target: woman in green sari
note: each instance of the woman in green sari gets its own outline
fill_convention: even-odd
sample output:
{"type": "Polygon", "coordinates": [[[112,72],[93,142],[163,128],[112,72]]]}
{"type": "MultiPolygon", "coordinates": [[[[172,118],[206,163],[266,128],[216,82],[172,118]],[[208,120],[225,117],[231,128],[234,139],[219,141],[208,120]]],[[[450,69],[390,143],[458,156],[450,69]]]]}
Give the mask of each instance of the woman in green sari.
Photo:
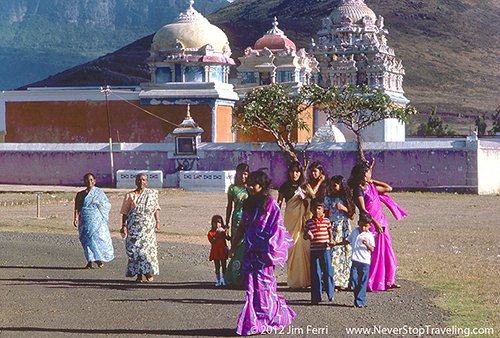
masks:
{"type": "MultiPolygon", "coordinates": [[[[248,193],[246,187],[246,183],[249,172],[249,166],[245,163],[240,163],[236,168],[235,182],[228,189],[227,196],[228,198],[226,212],[226,224],[231,224],[231,237],[234,238],[241,219],[243,207],[243,203],[248,197],[248,193]],[[232,223],[228,223],[230,219],[232,223]]],[[[222,281],[222,285],[242,286],[241,263],[245,250],[244,241],[240,240],[238,243],[232,242],[231,245],[235,254],[234,255],[229,263],[222,281]]]]}

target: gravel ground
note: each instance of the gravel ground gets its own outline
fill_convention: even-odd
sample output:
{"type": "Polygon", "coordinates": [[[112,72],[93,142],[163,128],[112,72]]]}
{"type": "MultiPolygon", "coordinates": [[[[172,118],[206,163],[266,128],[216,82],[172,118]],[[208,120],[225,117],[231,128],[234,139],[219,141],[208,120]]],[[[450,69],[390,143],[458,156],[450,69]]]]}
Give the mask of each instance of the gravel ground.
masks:
{"type": "MultiPolygon", "coordinates": [[[[102,269],[85,270],[81,268],[86,264],[76,235],[41,234],[8,232],[0,232],[0,337],[38,337],[99,335],[129,337],[140,335],[185,336],[234,336],[236,319],[243,304],[244,290],[218,289],[213,286],[212,263],[207,261],[208,244],[191,244],[168,240],[159,243],[160,273],[152,284],[138,284],[124,277],[126,261],[123,242],[118,238],[113,238],[117,258],[102,269]]],[[[419,328],[429,325],[433,327],[446,327],[447,315],[433,304],[435,294],[410,281],[399,280],[403,288],[387,292],[367,294],[369,307],[361,309],[352,308],[352,292],[337,292],[334,303],[324,303],[318,306],[309,306],[310,292],[291,291],[286,286],[284,272],[281,268],[278,272],[279,293],[285,296],[287,302],[298,314],[292,326],[281,333],[288,336],[340,337],[359,337],[367,335],[348,335],[345,328],[401,328],[406,327],[419,328]]],[[[388,337],[389,333],[373,336],[388,337]]]]}

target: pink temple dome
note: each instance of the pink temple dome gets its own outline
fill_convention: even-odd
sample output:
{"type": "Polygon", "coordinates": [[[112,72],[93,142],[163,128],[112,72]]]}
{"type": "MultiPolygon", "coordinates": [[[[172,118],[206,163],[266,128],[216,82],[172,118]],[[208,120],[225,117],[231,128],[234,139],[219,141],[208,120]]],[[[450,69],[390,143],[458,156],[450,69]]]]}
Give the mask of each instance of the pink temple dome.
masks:
{"type": "Polygon", "coordinates": [[[254,46],[254,50],[261,50],[265,48],[272,50],[296,50],[296,44],[288,38],[286,36],[282,30],[278,29],[278,24],[276,16],[273,23],[273,28],[267,32],[264,36],[257,40],[254,46]]]}
{"type": "Polygon", "coordinates": [[[282,50],[287,49],[296,50],[296,46],[293,41],[292,41],[286,37],[274,35],[267,35],[257,40],[254,46],[254,50],[260,50],[266,48],[273,50],[282,50]]]}

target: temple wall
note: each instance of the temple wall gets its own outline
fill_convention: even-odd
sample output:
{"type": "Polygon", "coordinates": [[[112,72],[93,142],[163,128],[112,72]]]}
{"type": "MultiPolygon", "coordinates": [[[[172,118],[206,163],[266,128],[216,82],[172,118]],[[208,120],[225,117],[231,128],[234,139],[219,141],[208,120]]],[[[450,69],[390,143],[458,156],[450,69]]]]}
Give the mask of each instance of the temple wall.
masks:
{"type": "MultiPolygon", "coordinates": [[[[315,112],[313,107],[308,108],[303,110],[300,115],[303,120],[307,126],[309,130],[304,130],[306,129],[299,130],[296,128],[293,129],[290,136],[292,142],[306,142],[312,139],[314,135],[315,130],[315,125],[314,123],[317,113],[315,112]]],[[[237,130],[236,135],[236,142],[274,142],[274,137],[269,133],[256,128],[251,128],[249,132],[246,133],[239,129],[237,130]]]]}
{"type": "MultiPolygon", "coordinates": [[[[402,143],[365,143],[366,154],[375,158],[374,177],[387,182],[399,190],[444,191],[453,191],[486,194],[500,193],[500,142],[476,142],[467,142],[463,140],[449,141],[408,142],[402,143]]],[[[7,144],[0,144],[0,184],[81,185],[82,176],[87,172],[94,172],[100,184],[111,183],[108,144],[7,144]]],[[[234,169],[239,162],[247,162],[253,170],[265,168],[272,178],[274,186],[278,187],[285,180],[286,164],[283,156],[275,144],[265,143],[202,143],[198,152],[200,157],[193,169],[202,170],[223,170],[234,169]]],[[[123,144],[114,144],[114,169],[163,170],[165,186],[176,186],[175,169],[178,164],[173,155],[173,143],[143,144],[123,144]]],[[[310,159],[321,161],[329,175],[341,175],[348,177],[355,162],[355,144],[349,143],[343,145],[323,143],[310,145],[306,154],[310,159]]]]}
{"type": "MultiPolygon", "coordinates": [[[[54,143],[87,142],[105,142],[109,139],[105,101],[90,101],[61,101],[39,102],[6,102],[6,142],[54,143]]],[[[172,124],[162,121],[142,111],[137,107],[141,104],[137,101],[131,101],[136,107],[124,101],[108,101],[111,126],[111,135],[114,141],[125,142],[160,142],[176,127],[172,124]]],[[[142,108],[175,124],[181,124],[186,114],[186,105],[167,105],[153,106],[149,105],[142,108]]],[[[202,135],[202,141],[211,142],[213,124],[212,123],[212,108],[208,105],[192,105],[190,110],[193,117],[205,131],[202,135]]]]}
{"type": "Polygon", "coordinates": [[[478,194],[500,194],[500,151],[499,146],[500,142],[483,141],[479,141],[480,145],[478,151],[477,159],[478,163],[478,194]]]}

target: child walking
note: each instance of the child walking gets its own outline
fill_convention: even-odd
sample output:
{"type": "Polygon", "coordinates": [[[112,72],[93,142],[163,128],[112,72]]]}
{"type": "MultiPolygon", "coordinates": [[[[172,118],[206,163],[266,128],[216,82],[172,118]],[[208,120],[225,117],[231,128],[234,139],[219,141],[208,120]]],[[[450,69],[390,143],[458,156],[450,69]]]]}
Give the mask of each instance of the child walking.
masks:
{"type": "Polygon", "coordinates": [[[211,229],[207,235],[208,239],[211,244],[211,247],[209,259],[210,261],[214,261],[215,266],[216,282],[215,286],[217,287],[226,285],[224,278],[224,274],[226,271],[226,261],[228,257],[228,250],[227,241],[229,238],[228,231],[228,227],[224,223],[222,216],[218,215],[213,215],[211,222],[211,229]],[[222,276],[221,273],[221,268],[222,270],[222,276]]]}
{"type": "Polygon", "coordinates": [[[375,245],[375,240],[373,235],[369,230],[373,220],[370,214],[362,213],[359,217],[358,226],[347,239],[333,245],[345,245],[350,243],[352,247],[352,257],[351,282],[354,294],[354,307],[366,307],[366,293],[371,260],[371,253],[373,252],[375,245]]]}
{"type": "MultiPolygon", "coordinates": [[[[351,232],[349,220],[354,218],[355,207],[351,193],[344,180],[343,176],[338,175],[332,177],[329,182],[325,199],[325,211],[332,225],[332,233],[334,242],[340,242],[347,239],[351,232]]],[[[331,247],[332,260],[332,264],[334,271],[334,277],[335,289],[344,290],[349,287],[351,264],[351,245],[331,247]]]]}
{"type": "Polygon", "coordinates": [[[310,240],[310,258],[311,292],[311,304],[315,305],[322,301],[322,291],[324,285],[328,297],[328,301],[332,301],[334,297],[334,283],[333,270],[331,262],[330,246],[333,242],[331,225],[329,219],[324,214],[324,205],[323,201],[314,198],[311,202],[311,211],[313,215],[312,219],[307,220],[304,229],[304,238],[310,240]]]}

